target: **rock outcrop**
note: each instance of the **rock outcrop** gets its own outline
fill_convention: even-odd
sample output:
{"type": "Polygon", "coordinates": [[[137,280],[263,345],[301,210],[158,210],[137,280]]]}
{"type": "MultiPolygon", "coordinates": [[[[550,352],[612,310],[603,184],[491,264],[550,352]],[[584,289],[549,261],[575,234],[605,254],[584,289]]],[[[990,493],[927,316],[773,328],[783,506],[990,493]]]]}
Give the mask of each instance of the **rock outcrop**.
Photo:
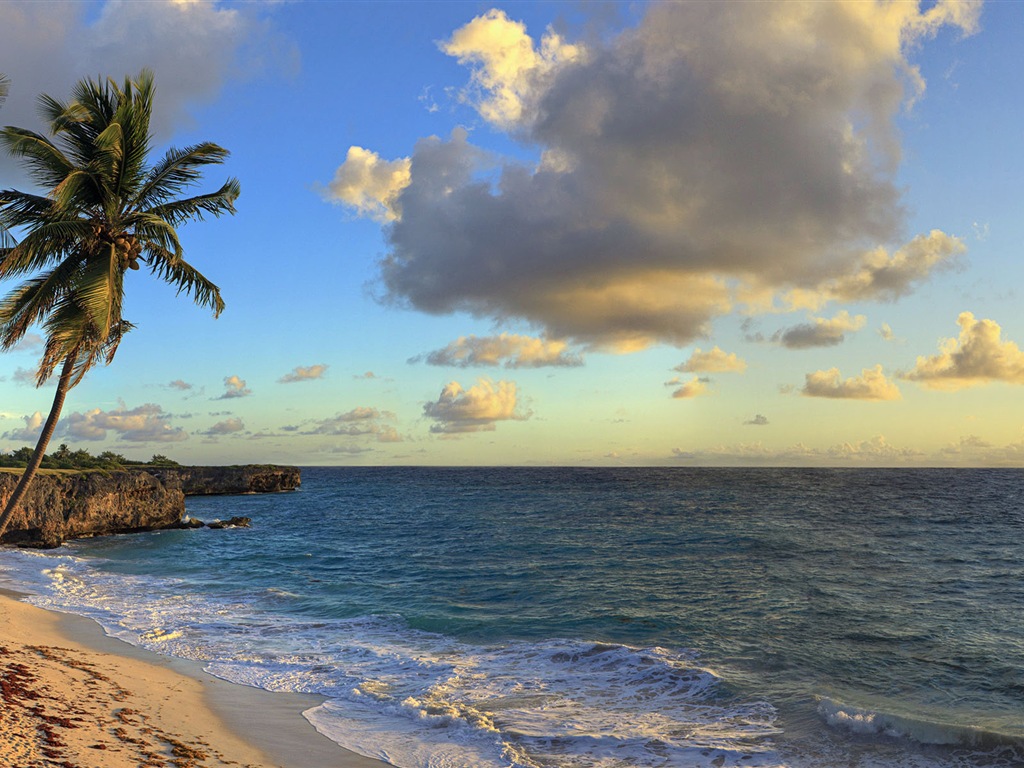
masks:
{"type": "MultiPolygon", "coordinates": [[[[180,520],[184,512],[184,495],[181,489],[168,487],[150,473],[136,471],[41,473],[35,477],[0,542],[26,546],[55,547],[67,539],[117,533],[151,530],[172,526],[180,520]]],[[[19,473],[0,472],[0,504],[5,504],[17,484],[19,473]]]]}
{"type": "MultiPolygon", "coordinates": [[[[0,543],[39,547],[57,547],[66,539],[179,527],[185,511],[184,496],[191,495],[266,493],[296,489],[302,482],[299,468],[260,465],[221,467],[135,467],[120,471],[93,471],[41,472],[33,480],[0,543]]],[[[0,472],[0,509],[11,495],[20,476],[19,472],[0,472]]]]}
{"type": "Polygon", "coordinates": [[[267,465],[243,465],[239,466],[187,466],[147,467],[136,471],[148,473],[158,478],[169,488],[178,488],[186,495],[232,495],[254,493],[265,493],[295,490],[301,483],[301,473],[298,467],[267,465]]]}

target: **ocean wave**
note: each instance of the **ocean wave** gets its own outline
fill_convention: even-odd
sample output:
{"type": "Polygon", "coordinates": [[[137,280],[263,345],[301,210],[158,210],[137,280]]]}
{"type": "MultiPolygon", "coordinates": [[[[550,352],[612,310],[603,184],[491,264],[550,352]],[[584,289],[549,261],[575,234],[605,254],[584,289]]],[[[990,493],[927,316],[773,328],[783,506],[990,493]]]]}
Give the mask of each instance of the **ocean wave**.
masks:
{"type": "Polygon", "coordinates": [[[205,594],[186,579],[110,573],[96,568],[88,560],[67,554],[14,556],[17,580],[36,589],[31,601],[39,606],[92,616],[113,636],[161,653],[200,660],[212,675],[269,690],[319,693],[329,700],[306,715],[318,729],[345,747],[408,768],[539,768],[693,766],[779,766],[773,746],[775,711],[768,703],[733,700],[714,671],[702,666],[694,651],[553,639],[482,647],[411,628],[398,616],[372,616],[314,621],[266,609],[251,594],[205,594]]]}
{"type": "Polygon", "coordinates": [[[818,712],[829,726],[856,734],[888,737],[895,739],[907,739],[923,745],[955,746],[976,749],[992,753],[1013,752],[1024,765],[1024,739],[1021,735],[942,721],[923,715],[894,713],[878,709],[855,706],[822,696],[818,703],[818,712]]]}

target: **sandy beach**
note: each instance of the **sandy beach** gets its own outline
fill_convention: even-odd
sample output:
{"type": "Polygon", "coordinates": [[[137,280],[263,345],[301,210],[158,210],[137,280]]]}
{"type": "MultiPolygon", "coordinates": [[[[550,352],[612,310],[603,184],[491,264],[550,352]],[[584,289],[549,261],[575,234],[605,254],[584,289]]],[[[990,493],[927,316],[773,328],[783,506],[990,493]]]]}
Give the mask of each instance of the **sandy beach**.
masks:
{"type": "Polygon", "coordinates": [[[274,693],[227,683],[202,672],[198,664],[156,655],[104,635],[96,623],[80,617],[49,612],[18,601],[11,592],[0,594],[0,693],[3,716],[0,720],[0,765],[12,768],[177,768],[380,768],[385,764],[348,752],[317,732],[300,714],[320,701],[317,697],[274,693]]]}

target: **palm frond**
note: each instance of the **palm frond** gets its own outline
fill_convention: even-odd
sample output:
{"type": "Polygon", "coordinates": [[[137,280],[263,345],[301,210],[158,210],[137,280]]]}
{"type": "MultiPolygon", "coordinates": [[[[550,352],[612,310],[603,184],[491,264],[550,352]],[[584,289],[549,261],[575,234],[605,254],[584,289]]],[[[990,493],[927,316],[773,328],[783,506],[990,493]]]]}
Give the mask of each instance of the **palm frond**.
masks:
{"type": "Polygon", "coordinates": [[[73,290],[76,301],[94,328],[97,341],[104,341],[114,325],[120,321],[123,292],[123,270],[120,256],[115,245],[111,243],[87,261],[77,279],[73,290]]]}
{"type": "Polygon", "coordinates": [[[175,225],[194,220],[203,220],[205,214],[211,214],[218,217],[224,214],[234,214],[236,210],[233,204],[240,194],[240,185],[237,179],[229,178],[221,188],[216,192],[173,201],[152,207],[149,212],[166,220],[175,225]]]}
{"type": "Polygon", "coordinates": [[[133,203],[139,209],[144,209],[156,204],[160,204],[177,195],[200,179],[202,166],[223,163],[230,153],[218,145],[211,143],[202,143],[180,149],[172,148],[165,154],[164,158],[153,167],[133,203]]]}
{"type": "Polygon", "coordinates": [[[23,283],[0,300],[0,347],[10,349],[22,339],[30,327],[43,321],[50,310],[56,305],[73,281],[75,272],[80,268],[80,262],[69,258],[46,273],[23,283]]]}
{"type": "Polygon", "coordinates": [[[0,131],[0,144],[4,145],[10,155],[23,160],[30,176],[43,187],[51,188],[59,184],[66,174],[74,170],[74,165],[54,143],[39,134],[29,130],[9,126],[0,131]]]}
{"type": "Polygon", "coordinates": [[[178,294],[184,293],[190,296],[197,305],[212,308],[216,318],[225,307],[218,287],[197,270],[182,259],[166,251],[151,248],[146,251],[150,272],[164,281],[176,286],[178,294]]]}

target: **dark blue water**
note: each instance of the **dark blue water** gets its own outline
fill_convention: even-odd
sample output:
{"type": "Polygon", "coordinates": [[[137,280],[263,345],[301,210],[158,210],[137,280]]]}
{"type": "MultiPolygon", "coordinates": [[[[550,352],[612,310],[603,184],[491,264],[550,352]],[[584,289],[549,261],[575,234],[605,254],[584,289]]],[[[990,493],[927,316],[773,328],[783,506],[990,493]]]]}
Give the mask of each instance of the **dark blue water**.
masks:
{"type": "Polygon", "coordinates": [[[340,743],[405,766],[681,766],[698,765],[929,766],[1024,765],[1024,472],[1012,470],[571,469],[312,468],[304,470],[302,491],[285,495],[191,498],[188,512],[202,519],[252,516],[253,529],[177,531],[74,543],[55,556],[19,555],[21,579],[48,568],[35,584],[42,603],[93,615],[128,641],[204,660],[216,674],[273,689],[314,690],[332,699],[309,719],[340,743]]]}

